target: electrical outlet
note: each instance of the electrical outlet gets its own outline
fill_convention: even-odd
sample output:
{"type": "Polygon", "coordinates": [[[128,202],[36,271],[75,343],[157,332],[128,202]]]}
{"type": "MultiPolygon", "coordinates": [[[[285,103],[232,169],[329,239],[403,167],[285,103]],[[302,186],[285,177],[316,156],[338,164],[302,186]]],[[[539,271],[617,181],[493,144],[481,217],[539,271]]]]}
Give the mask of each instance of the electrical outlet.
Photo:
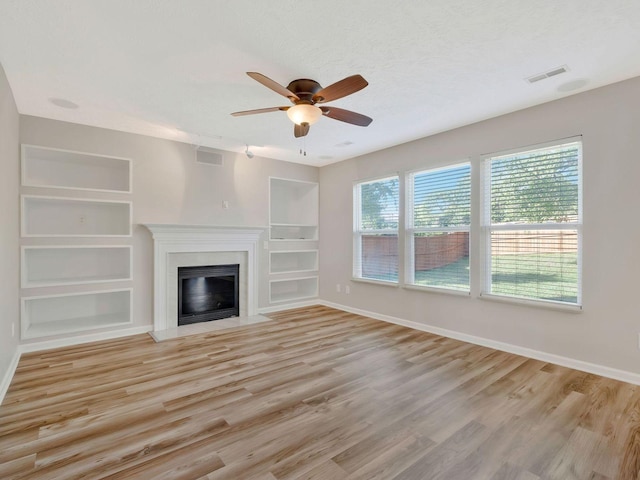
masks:
{"type": "Polygon", "coordinates": [[[85,224],[86,222],[86,217],[83,215],[82,214],[79,218],[79,223],[81,224],[85,224]]]}
{"type": "Polygon", "coordinates": [[[336,291],[337,293],[341,293],[341,286],[340,284],[336,284],[336,291]]]}
{"type": "Polygon", "coordinates": [[[349,285],[345,285],[345,292],[346,294],[350,294],[350,287],[349,285]]]}

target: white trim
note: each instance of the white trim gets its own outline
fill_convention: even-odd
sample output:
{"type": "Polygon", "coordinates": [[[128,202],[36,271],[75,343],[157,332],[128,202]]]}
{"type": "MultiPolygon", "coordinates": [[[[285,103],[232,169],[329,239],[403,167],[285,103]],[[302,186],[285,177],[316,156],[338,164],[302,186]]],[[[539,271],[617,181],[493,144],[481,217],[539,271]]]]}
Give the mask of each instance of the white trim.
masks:
{"type": "Polygon", "coordinates": [[[352,277],[350,280],[354,282],[385,286],[397,288],[401,286],[399,282],[387,281],[383,280],[369,279],[365,277],[352,277]]]}
{"type": "Polygon", "coordinates": [[[582,134],[581,134],[540,143],[526,145],[488,153],[484,153],[480,155],[481,159],[505,157],[506,156],[511,156],[517,153],[520,154],[526,154],[532,151],[553,147],[559,147],[568,144],[582,142],[583,138],[582,134]]]}
{"type": "Polygon", "coordinates": [[[457,296],[470,297],[471,295],[470,290],[461,290],[449,287],[443,287],[422,285],[413,283],[412,284],[406,283],[401,286],[402,289],[421,291],[435,293],[441,293],[453,295],[457,296]]]}
{"type": "Polygon", "coordinates": [[[7,392],[12,380],[19,362],[21,353],[20,345],[15,351],[10,363],[0,383],[0,405],[1,405],[7,392]]]}
{"type": "Polygon", "coordinates": [[[134,327],[84,335],[50,340],[39,342],[34,342],[21,344],[18,348],[21,353],[26,353],[40,351],[92,342],[112,339],[140,334],[147,333],[153,330],[151,325],[134,327]]]}
{"type": "Polygon", "coordinates": [[[517,304],[536,307],[540,307],[568,312],[581,313],[583,310],[583,305],[542,299],[530,299],[525,297],[521,297],[513,295],[503,295],[483,292],[477,297],[483,300],[497,301],[497,302],[517,304]]]}
{"type": "Polygon", "coordinates": [[[269,179],[273,179],[277,180],[293,182],[300,183],[305,183],[311,185],[318,185],[319,187],[319,182],[310,180],[303,180],[291,178],[279,177],[274,176],[270,176],[269,179]]]}
{"type": "Polygon", "coordinates": [[[467,334],[430,325],[364,310],[322,300],[316,302],[321,305],[334,308],[394,324],[470,343],[547,362],[574,369],[637,385],[640,385],[640,374],[596,364],[511,344],[473,335],[467,334]]]}

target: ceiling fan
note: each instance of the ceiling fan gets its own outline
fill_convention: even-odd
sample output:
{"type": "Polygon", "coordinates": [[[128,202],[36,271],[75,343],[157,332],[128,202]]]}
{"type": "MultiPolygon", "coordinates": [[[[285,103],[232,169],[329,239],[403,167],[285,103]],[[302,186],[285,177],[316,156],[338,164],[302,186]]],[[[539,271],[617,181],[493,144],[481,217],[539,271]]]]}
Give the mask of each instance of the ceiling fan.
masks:
{"type": "Polygon", "coordinates": [[[314,124],[323,115],[327,117],[354,125],[366,127],[372,122],[371,118],[355,112],[330,106],[315,106],[323,103],[339,99],[354,93],[366,87],[369,83],[360,75],[350,76],[324,88],[316,81],[308,79],[297,79],[290,82],[286,88],[273,80],[257,72],[247,72],[247,75],[260,83],[290,100],[293,106],[282,106],[235,112],[230,115],[235,116],[240,116],[279,111],[286,111],[288,116],[294,123],[294,137],[304,137],[309,133],[310,125],[314,124]]]}

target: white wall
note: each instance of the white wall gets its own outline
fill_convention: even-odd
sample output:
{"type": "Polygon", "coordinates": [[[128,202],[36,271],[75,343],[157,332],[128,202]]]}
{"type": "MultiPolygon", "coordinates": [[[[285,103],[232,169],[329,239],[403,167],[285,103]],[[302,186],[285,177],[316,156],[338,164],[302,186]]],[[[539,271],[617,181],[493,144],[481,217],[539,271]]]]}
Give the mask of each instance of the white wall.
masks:
{"type": "MultiPolygon", "coordinates": [[[[318,181],[318,168],[257,157],[249,159],[243,154],[230,153],[220,168],[196,163],[194,147],[186,144],[139,135],[28,116],[20,116],[20,142],[25,143],[129,158],[133,160],[133,195],[115,194],[118,199],[133,201],[134,291],[134,326],[152,325],[153,283],[153,244],[150,232],[140,224],[151,223],[268,226],[268,177],[272,176],[312,181],[318,181]],[[222,209],[223,200],[229,201],[229,209],[222,209]]],[[[259,307],[268,307],[268,252],[261,249],[260,270],[259,307]]],[[[22,188],[22,193],[99,198],[114,198],[114,194],[89,193],[30,188],[22,188]]],[[[71,243],[75,240],[37,239],[23,239],[22,244],[48,244],[71,243]]],[[[122,240],[78,239],[79,243],[123,243],[122,240]]],[[[66,289],[60,288],[39,289],[38,294],[60,293],[66,289]]],[[[96,285],[88,285],[84,290],[95,290],[96,285]]],[[[119,282],[118,286],[131,286],[126,282],[119,282]]],[[[268,240],[268,232],[265,228],[264,240],[268,240]]]]}
{"type": "MultiPolygon", "coordinates": [[[[637,345],[640,322],[638,295],[640,268],[640,110],[640,77],[503,116],[325,167],[320,169],[320,296],[328,301],[399,318],[626,371],[640,373],[640,350],[637,345]],[[443,165],[470,158],[476,172],[482,154],[583,134],[584,217],[583,268],[583,313],[575,313],[497,302],[478,298],[409,290],[350,281],[352,258],[352,187],[354,181],[422,168],[443,165]],[[336,293],[336,283],[351,285],[351,295],[336,293]]],[[[477,236],[471,236],[472,267],[478,267],[479,244],[477,236]]]]}
{"type": "Polygon", "coordinates": [[[19,283],[19,255],[18,236],[19,220],[18,213],[19,143],[18,139],[19,117],[13,96],[2,67],[0,64],[0,276],[0,400],[3,396],[3,388],[7,386],[1,383],[11,368],[11,363],[17,350],[19,326],[19,303],[18,299],[19,283]],[[12,325],[15,325],[15,335],[12,336],[12,325]]]}

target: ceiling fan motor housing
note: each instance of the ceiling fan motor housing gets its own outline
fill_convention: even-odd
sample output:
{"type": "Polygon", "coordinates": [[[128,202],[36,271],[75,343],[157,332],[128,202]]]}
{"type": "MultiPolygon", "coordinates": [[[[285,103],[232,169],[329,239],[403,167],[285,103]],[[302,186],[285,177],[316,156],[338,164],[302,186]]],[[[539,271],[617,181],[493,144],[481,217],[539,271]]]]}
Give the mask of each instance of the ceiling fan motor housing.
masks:
{"type": "Polygon", "coordinates": [[[312,99],[313,95],[322,89],[321,85],[316,81],[309,79],[297,79],[290,82],[286,89],[299,96],[300,101],[293,102],[297,104],[304,103],[313,104],[317,103],[312,99]]]}

